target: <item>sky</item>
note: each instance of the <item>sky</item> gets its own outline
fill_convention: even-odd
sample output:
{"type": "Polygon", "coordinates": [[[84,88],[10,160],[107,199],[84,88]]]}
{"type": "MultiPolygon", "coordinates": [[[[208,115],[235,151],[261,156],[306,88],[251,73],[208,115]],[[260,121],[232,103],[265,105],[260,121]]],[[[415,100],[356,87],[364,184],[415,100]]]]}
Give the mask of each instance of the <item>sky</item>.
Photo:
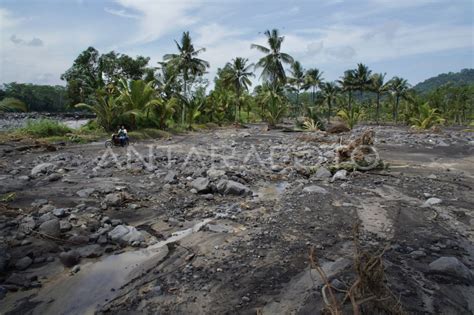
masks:
{"type": "Polygon", "coordinates": [[[323,77],[327,80],[336,80],[348,69],[356,67],[357,63],[364,63],[374,72],[387,73],[387,77],[400,76],[415,84],[439,73],[456,72],[464,68],[474,68],[474,0],[243,0],[0,0],[0,83],[15,82],[43,84],[65,84],[60,78],[80,52],[92,45],[103,54],[112,50],[132,56],[140,55],[151,57],[150,65],[156,66],[164,54],[176,52],[175,39],[179,39],[183,31],[189,31],[197,48],[207,48],[200,57],[212,63],[207,76],[212,81],[217,69],[236,57],[244,57],[254,64],[263,54],[249,47],[252,43],[265,44],[264,30],[276,28],[285,36],[282,51],[290,54],[307,69],[316,67],[324,72],[323,77]]]}

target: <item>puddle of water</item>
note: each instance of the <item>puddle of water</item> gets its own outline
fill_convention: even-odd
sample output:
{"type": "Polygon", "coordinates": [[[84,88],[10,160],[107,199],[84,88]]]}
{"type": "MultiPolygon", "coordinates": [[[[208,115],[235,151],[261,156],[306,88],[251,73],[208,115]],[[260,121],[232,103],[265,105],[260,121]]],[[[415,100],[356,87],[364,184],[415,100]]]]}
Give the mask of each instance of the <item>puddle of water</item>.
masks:
{"type": "Polygon", "coordinates": [[[284,181],[275,184],[269,185],[262,187],[260,187],[258,191],[258,195],[257,199],[260,200],[277,200],[281,198],[289,184],[288,182],[284,181]]]}
{"type": "Polygon", "coordinates": [[[167,239],[150,246],[145,249],[121,253],[121,254],[108,256],[97,262],[93,262],[81,265],[81,269],[78,274],[71,276],[65,274],[55,281],[50,282],[47,286],[40,290],[37,296],[31,302],[40,301],[44,302],[54,300],[50,303],[44,303],[35,308],[34,314],[92,314],[109,300],[114,297],[118,289],[129,282],[135,277],[155,266],[167,255],[168,249],[165,245],[178,241],[192,234],[197,232],[213,219],[205,219],[188,229],[177,232],[167,239]]]}

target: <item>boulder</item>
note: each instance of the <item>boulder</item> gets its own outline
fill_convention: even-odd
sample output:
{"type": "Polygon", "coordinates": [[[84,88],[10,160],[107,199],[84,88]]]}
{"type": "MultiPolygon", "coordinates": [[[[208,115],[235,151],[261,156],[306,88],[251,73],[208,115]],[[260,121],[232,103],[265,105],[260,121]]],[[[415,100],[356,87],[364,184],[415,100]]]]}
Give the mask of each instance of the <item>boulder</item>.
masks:
{"type": "Polygon", "coordinates": [[[430,207],[434,205],[440,204],[442,201],[442,200],[438,198],[433,197],[428,199],[423,203],[424,204],[420,207],[430,207]]]}
{"type": "Polygon", "coordinates": [[[441,257],[429,264],[429,271],[433,273],[443,274],[454,277],[467,282],[470,283],[474,281],[474,276],[468,267],[466,266],[460,261],[455,257],[441,257]]]}
{"type": "Polygon", "coordinates": [[[210,180],[216,180],[224,176],[225,175],[225,171],[224,170],[220,170],[212,168],[206,171],[207,175],[210,180]]]}
{"type": "Polygon", "coordinates": [[[24,233],[28,233],[35,228],[36,224],[35,220],[32,216],[28,216],[24,218],[23,218],[20,223],[18,229],[18,231],[24,233]]]}
{"type": "Polygon", "coordinates": [[[341,170],[337,171],[334,175],[331,180],[333,182],[337,180],[346,180],[347,178],[347,171],[345,170],[341,170]]]}
{"type": "Polygon", "coordinates": [[[252,191],[246,186],[238,182],[230,180],[227,180],[225,184],[225,188],[222,192],[226,195],[238,195],[236,196],[244,195],[248,195],[252,193],[252,191]]]}
{"type": "Polygon", "coordinates": [[[6,279],[5,284],[8,284],[26,288],[30,286],[31,282],[25,275],[17,274],[18,273],[13,273],[6,279]]]}
{"type": "Polygon", "coordinates": [[[177,173],[175,171],[169,170],[171,171],[168,171],[164,179],[164,182],[167,183],[172,184],[177,182],[177,173]]]}
{"type": "Polygon", "coordinates": [[[322,194],[326,194],[329,192],[324,188],[319,186],[313,185],[314,186],[309,186],[304,188],[303,191],[305,193],[313,193],[322,194]]]}
{"type": "Polygon", "coordinates": [[[42,233],[49,235],[49,236],[58,237],[60,236],[60,224],[58,219],[54,219],[43,222],[39,227],[39,231],[42,233]]]}
{"type": "Polygon", "coordinates": [[[69,214],[67,213],[65,208],[57,208],[52,211],[54,216],[59,217],[57,218],[62,218],[67,216],[69,214]]]}
{"type": "Polygon", "coordinates": [[[24,270],[28,268],[33,262],[33,260],[28,256],[26,256],[18,260],[15,264],[16,269],[20,270],[24,270]]]}
{"type": "Polygon", "coordinates": [[[106,195],[103,201],[107,206],[118,206],[122,203],[123,197],[124,196],[120,193],[111,193],[106,195]]]}
{"type": "Polygon", "coordinates": [[[207,193],[210,189],[209,182],[210,184],[209,179],[203,177],[199,177],[197,178],[191,182],[191,187],[195,189],[198,193],[207,193]]]}
{"type": "Polygon", "coordinates": [[[332,175],[330,171],[324,167],[319,167],[314,176],[317,179],[323,179],[330,178],[332,175]]]}
{"type": "Polygon", "coordinates": [[[130,245],[135,242],[142,242],[145,240],[144,235],[140,232],[134,227],[133,226],[121,225],[117,225],[113,230],[108,233],[109,238],[113,241],[120,243],[124,243],[130,245]]]}
{"type": "Polygon", "coordinates": [[[51,172],[55,169],[55,165],[51,163],[43,163],[36,165],[31,171],[31,175],[33,176],[37,176],[42,174],[46,174],[51,172]]]}
{"type": "Polygon", "coordinates": [[[80,259],[80,255],[77,251],[73,250],[66,252],[61,252],[59,256],[60,261],[62,262],[64,266],[69,267],[71,267],[79,263],[80,259]]]}
{"type": "Polygon", "coordinates": [[[86,198],[88,197],[95,192],[95,189],[93,188],[85,188],[87,189],[83,189],[76,192],[77,195],[82,198],[86,198]]]}

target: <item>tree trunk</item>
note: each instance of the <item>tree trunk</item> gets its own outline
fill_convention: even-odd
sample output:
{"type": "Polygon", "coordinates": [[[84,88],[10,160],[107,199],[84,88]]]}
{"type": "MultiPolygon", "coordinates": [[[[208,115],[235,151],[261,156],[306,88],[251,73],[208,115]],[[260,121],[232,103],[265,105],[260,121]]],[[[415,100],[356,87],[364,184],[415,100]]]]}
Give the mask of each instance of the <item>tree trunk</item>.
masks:
{"type": "Polygon", "coordinates": [[[398,114],[399,100],[399,96],[396,97],[396,102],[394,114],[394,118],[395,124],[397,124],[398,118],[398,114]]]}
{"type": "Polygon", "coordinates": [[[237,102],[235,110],[236,111],[235,114],[235,123],[237,123],[239,119],[239,114],[241,109],[240,98],[240,89],[241,88],[237,87],[237,102]]]}
{"type": "MultiPolygon", "coordinates": [[[[187,84],[186,79],[183,78],[184,95],[185,101],[187,101],[187,84]]],[[[186,102],[183,103],[182,114],[182,124],[184,127],[185,123],[185,110],[186,102]]]]}
{"type": "Polygon", "coordinates": [[[379,118],[380,102],[380,93],[377,93],[376,111],[376,123],[379,124],[379,118]]]}
{"type": "Polygon", "coordinates": [[[294,112],[295,116],[296,117],[294,117],[296,121],[299,111],[299,89],[296,94],[296,107],[294,112]]]}
{"type": "Polygon", "coordinates": [[[352,91],[349,91],[349,100],[348,104],[349,108],[348,109],[350,113],[352,109],[352,91]]]}
{"type": "Polygon", "coordinates": [[[330,124],[331,110],[331,101],[329,98],[328,103],[328,114],[327,116],[328,124],[330,124]]]}

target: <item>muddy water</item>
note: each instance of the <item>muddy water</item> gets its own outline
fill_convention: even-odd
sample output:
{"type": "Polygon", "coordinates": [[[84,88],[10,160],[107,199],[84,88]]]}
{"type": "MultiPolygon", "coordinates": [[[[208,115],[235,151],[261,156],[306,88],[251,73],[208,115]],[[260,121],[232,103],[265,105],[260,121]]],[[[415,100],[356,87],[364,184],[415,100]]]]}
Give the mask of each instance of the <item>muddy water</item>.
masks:
{"type": "Polygon", "coordinates": [[[160,263],[168,254],[167,244],[178,241],[197,232],[213,219],[206,219],[187,229],[174,233],[170,238],[140,250],[125,252],[120,254],[109,256],[97,262],[92,262],[82,265],[80,272],[73,276],[63,274],[40,290],[36,298],[32,299],[32,302],[51,302],[42,304],[34,309],[34,314],[94,314],[102,305],[115,296],[117,290],[151,267],[160,263]]]}

